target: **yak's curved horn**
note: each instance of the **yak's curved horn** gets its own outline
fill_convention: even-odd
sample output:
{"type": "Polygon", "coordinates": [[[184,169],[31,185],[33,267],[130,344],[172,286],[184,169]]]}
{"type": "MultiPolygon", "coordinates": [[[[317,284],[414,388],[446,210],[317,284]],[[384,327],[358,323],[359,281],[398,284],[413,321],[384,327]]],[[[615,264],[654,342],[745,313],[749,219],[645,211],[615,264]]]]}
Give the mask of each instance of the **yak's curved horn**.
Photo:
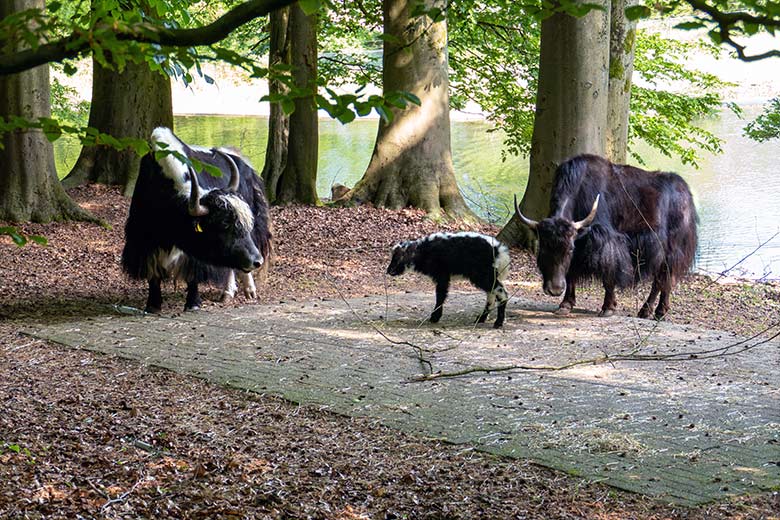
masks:
{"type": "Polygon", "coordinates": [[[597,211],[600,198],[600,194],[598,194],[595,200],[591,210],[589,214],[583,220],[573,223],[574,227],[578,230],[584,228],[588,226],[592,223],[595,218],[597,211]]]}
{"type": "Polygon", "coordinates": [[[208,214],[208,209],[200,203],[200,187],[197,179],[197,175],[194,169],[188,165],[191,184],[191,189],[189,201],[189,214],[194,217],[200,217],[208,214]]]}
{"type": "Polygon", "coordinates": [[[237,192],[239,187],[240,179],[238,167],[232,157],[227,153],[220,150],[216,150],[218,154],[222,155],[227,161],[230,167],[231,173],[229,184],[227,188],[228,192],[237,192]]]}
{"type": "Polygon", "coordinates": [[[527,226],[534,231],[538,225],[538,221],[531,220],[526,217],[521,213],[517,200],[516,193],[514,196],[514,203],[515,211],[519,219],[527,226]]]}

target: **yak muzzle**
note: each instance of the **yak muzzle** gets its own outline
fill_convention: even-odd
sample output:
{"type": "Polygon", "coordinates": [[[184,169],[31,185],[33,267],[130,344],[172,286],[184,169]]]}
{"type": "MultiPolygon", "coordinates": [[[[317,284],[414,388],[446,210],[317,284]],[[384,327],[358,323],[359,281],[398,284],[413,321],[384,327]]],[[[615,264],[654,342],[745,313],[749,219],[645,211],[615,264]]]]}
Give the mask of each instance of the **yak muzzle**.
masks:
{"type": "Polygon", "coordinates": [[[556,297],[562,295],[566,289],[566,284],[565,280],[559,282],[551,281],[545,281],[543,285],[543,290],[547,295],[556,297]]]}

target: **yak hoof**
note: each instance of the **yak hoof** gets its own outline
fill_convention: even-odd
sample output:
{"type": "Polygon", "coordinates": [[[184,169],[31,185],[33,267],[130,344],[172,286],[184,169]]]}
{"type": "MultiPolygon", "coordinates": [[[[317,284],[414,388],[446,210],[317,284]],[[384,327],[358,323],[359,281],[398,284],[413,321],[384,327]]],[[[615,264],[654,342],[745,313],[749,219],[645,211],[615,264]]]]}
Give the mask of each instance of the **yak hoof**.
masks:
{"type": "Polygon", "coordinates": [[[226,302],[233,298],[235,294],[229,291],[226,290],[221,292],[219,296],[217,301],[222,302],[226,302]]]}
{"type": "Polygon", "coordinates": [[[637,315],[639,318],[646,319],[650,318],[650,312],[649,308],[643,307],[642,307],[637,315]]]}
{"type": "Polygon", "coordinates": [[[195,311],[200,310],[201,307],[200,304],[194,304],[192,305],[185,305],[184,310],[185,312],[190,311],[195,311]]]}
{"type": "Polygon", "coordinates": [[[161,313],[161,309],[160,307],[152,306],[147,305],[145,309],[144,310],[145,313],[154,314],[159,314],[161,313]]]}
{"type": "Polygon", "coordinates": [[[570,314],[572,309],[569,307],[560,307],[554,311],[555,316],[556,315],[563,316],[570,314]]]}
{"type": "Polygon", "coordinates": [[[245,288],[243,291],[245,298],[253,300],[257,298],[257,294],[255,289],[251,288],[245,288]]]}
{"type": "Polygon", "coordinates": [[[601,317],[610,317],[614,315],[616,310],[612,309],[603,309],[599,312],[598,316],[601,317]]]}
{"type": "Polygon", "coordinates": [[[483,323],[485,322],[487,318],[487,314],[481,314],[476,321],[477,324],[483,323]]]}
{"type": "Polygon", "coordinates": [[[496,321],[493,326],[494,329],[498,329],[502,327],[503,326],[503,322],[496,321]]]}

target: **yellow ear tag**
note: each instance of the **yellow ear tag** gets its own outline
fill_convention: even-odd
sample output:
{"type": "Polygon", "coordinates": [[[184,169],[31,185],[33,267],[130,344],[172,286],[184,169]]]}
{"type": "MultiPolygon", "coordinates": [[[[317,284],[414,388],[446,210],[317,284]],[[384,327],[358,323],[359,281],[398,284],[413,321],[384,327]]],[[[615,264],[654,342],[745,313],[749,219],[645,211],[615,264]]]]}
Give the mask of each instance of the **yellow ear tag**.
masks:
{"type": "Polygon", "coordinates": [[[202,228],[199,222],[196,222],[195,229],[195,231],[199,233],[204,231],[202,229],[202,228]]]}

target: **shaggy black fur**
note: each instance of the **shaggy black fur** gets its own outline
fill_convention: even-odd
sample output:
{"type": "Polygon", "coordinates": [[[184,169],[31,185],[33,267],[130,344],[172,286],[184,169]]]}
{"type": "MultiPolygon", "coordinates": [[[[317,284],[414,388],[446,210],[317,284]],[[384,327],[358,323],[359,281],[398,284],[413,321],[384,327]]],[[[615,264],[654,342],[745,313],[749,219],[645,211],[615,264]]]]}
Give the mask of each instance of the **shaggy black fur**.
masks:
{"type": "Polygon", "coordinates": [[[405,241],[394,246],[391,261],[386,272],[393,276],[400,275],[408,268],[430,277],[436,284],[436,304],[430,318],[430,322],[437,323],[442,315],[444,302],[447,296],[450,281],[453,276],[461,276],[469,280],[473,285],[487,293],[487,303],[476,323],[481,323],[485,321],[497,298],[499,303],[494,328],[503,326],[508,295],[502,283],[507,274],[510,260],[508,248],[490,236],[473,233],[458,233],[452,234],[438,233],[413,241],[405,241]]]}
{"type": "MultiPolygon", "coordinates": [[[[187,282],[186,310],[199,308],[201,302],[197,284],[206,282],[225,287],[232,268],[248,272],[258,267],[267,260],[271,251],[271,232],[267,204],[261,179],[252,167],[236,154],[230,153],[239,170],[240,180],[237,192],[230,192],[226,189],[230,180],[230,167],[222,151],[194,149],[179,141],[185,155],[218,167],[223,174],[218,178],[201,171],[197,175],[202,191],[199,203],[208,210],[208,214],[196,217],[189,214],[188,197],[164,170],[151,153],[143,157],[125,228],[126,240],[122,256],[122,268],[131,278],[149,280],[149,293],[146,312],[160,312],[162,303],[160,281],[171,276],[187,282]],[[251,226],[246,227],[247,215],[239,215],[229,197],[240,197],[249,207],[251,226]]],[[[185,174],[180,183],[189,182],[189,174],[185,174]]]]}
{"type": "Polygon", "coordinates": [[[603,283],[605,294],[601,315],[611,315],[617,307],[614,289],[628,287],[645,278],[653,281],[649,297],[639,312],[639,317],[648,317],[657,296],[661,295],[654,314],[658,320],[668,312],[670,294],[677,281],[691,269],[697,246],[697,217],[691,193],[685,181],[677,174],[665,172],[651,172],[630,166],[614,164],[603,158],[588,154],[575,157],[561,164],[556,171],[552,193],[550,217],[536,224],[539,239],[538,266],[543,276],[545,292],[551,295],[565,294],[558,313],[567,313],[575,306],[575,284],[595,278],[603,283]],[[575,222],[585,219],[600,194],[598,209],[591,224],[583,229],[576,229],[575,222]]]}

